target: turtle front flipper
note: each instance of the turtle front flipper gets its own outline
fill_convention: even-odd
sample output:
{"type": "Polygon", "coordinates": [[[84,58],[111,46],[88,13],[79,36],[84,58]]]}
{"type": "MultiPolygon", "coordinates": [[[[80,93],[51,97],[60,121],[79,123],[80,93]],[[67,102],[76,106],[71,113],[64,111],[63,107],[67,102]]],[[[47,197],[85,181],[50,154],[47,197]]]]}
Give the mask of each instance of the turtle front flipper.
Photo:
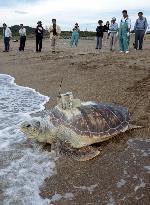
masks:
{"type": "Polygon", "coordinates": [[[100,151],[98,149],[94,148],[91,146],[85,146],[81,148],[75,148],[71,147],[69,143],[60,141],[59,142],[57,145],[57,149],[59,149],[59,153],[63,155],[67,156],[74,159],[78,161],[86,161],[92,159],[98,155],[99,155],[100,151]]]}

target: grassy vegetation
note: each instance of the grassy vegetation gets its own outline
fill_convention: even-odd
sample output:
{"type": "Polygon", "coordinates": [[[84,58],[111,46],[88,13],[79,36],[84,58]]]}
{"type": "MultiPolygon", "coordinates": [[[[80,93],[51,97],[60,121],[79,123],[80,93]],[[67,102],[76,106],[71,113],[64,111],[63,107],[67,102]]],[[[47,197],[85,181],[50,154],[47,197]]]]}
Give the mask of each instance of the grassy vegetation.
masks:
{"type": "MultiPolygon", "coordinates": [[[[80,37],[84,39],[88,39],[92,38],[91,39],[96,36],[96,32],[88,31],[80,31],[80,37]]],[[[19,25],[15,25],[11,27],[10,28],[12,32],[13,39],[14,39],[18,40],[19,38],[19,34],[18,32],[20,28],[19,25]]],[[[30,26],[25,26],[27,33],[27,38],[30,39],[34,39],[35,37],[35,28],[29,27],[30,26]]],[[[71,37],[71,33],[73,32],[69,31],[62,31],[61,34],[61,38],[67,39],[71,37]]],[[[49,34],[48,30],[44,29],[44,38],[49,38],[49,34]]],[[[149,33],[145,35],[144,39],[149,40],[150,40],[150,31],[149,33]]],[[[3,30],[1,26],[0,28],[0,36],[2,36],[2,30],[3,30]]],[[[133,29],[131,32],[134,33],[133,29]]]]}
{"type": "MultiPolygon", "coordinates": [[[[18,32],[20,28],[19,25],[15,25],[9,28],[11,29],[13,38],[18,39],[19,39],[19,34],[18,32]]],[[[35,38],[35,28],[29,27],[30,26],[25,26],[27,33],[27,38],[35,38]]],[[[93,37],[97,34],[95,32],[81,31],[80,32],[80,37],[93,37]]],[[[68,38],[70,38],[71,34],[71,31],[62,31],[61,33],[61,37],[65,39],[68,38]]],[[[49,38],[49,33],[48,31],[44,29],[44,38],[49,38]]],[[[0,28],[0,34],[2,37],[2,30],[3,30],[1,26],[0,28]]]]}

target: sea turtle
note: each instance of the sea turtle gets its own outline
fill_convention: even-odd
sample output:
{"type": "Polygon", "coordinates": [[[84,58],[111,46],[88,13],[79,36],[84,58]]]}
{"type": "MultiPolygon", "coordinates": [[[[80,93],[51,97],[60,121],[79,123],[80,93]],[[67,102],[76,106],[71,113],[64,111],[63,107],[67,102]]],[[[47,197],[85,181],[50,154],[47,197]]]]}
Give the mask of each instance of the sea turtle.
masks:
{"type": "Polygon", "coordinates": [[[92,102],[83,102],[81,103],[79,99],[73,99],[73,96],[71,92],[65,94],[61,94],[59,100],[59,104],[52,109],[47,117],[41,118],[34,118],[21,124],[21,130],[30,138],[34,138],[41,142],[53,144],[57,144],[61,153],[63,153],[80,161],[85,161],[93,158],[101,152],[99,150],[89,145],[91,145],[100,142],[105,141],[122,132],[124,132],[130,128],[135,128],[139,126],[129,125],[129,116],[128,109],[124,107],[115,105],[107,104],[92,102]]]}

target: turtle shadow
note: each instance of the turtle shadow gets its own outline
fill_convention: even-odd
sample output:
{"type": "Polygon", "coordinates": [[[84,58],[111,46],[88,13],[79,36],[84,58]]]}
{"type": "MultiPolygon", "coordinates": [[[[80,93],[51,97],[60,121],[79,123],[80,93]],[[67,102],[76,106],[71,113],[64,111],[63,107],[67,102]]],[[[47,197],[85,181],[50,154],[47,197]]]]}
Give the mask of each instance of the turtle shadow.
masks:
{"type": "Polygon", "coordinates": [[[117,134],[116,136],[111,136],[113,137],[105,141],[93,144],[91,146],[98,149],[100,151],[100,155],[102,155],[106,153],[106,152],[111,150],[111,151],[115,150],[117,146],[125,144],[123,145],[125,145],[130,138],[134,138],[135,134],[134,136],[134,131],[132,130],[127,130],[126,132],[117,134]]]}
{"type": "MultiPolygon", "coordinates": [[[[89,145],[92,146],[94,148],[98,149],[100,152],[101,153],[97,156],[102,156],[104,154],[109,150],[110,151],[111,149],[111,151],[115,150],[118,145],[123,145],[127,144],[127,142],[130,138],[134,138],[136,137],[135,134],[135,130],[127,130],[126,132],[117,134],[116,136],[113,136],[109,139],[105,141],[92,144],[93,145],[89,145]]],[[[45,151],[51,152],[52,150],[52,145],[47,143],[43,144],[41,144],[41,148],[44,152],[45,151]]],[[[70,158],[66,155],[60,153],[62,152],[58,153],[57,154],[66,158],[70,158]]],[[[58,152],[58,150],[56,150],[54,151],[58,152]]],[[[72,160],[74,160],[73,157],[72,160]]]]}
{"type": "MultiPolygon", "coordinates": [[[[131,139],[135,139],[139,136],[142,137],[139,133],[139,128],[134,130],[128,130],[115,136],[108,140],[100,143],[93,144],[92,146],[100,150],[100,154],[94,158],[90,160],[82,162],[74,160],[64,155],[59,157],[56,161],[56,167],[57,173],[50,177],[46,178],[43,184],[40,188],[40,196],[43,198],[52,198],[57,192],[63,196],[67,193],[72,193],[74,197],[72,201],[68,199],[62,197],[62,199],[55,204],[70,204],[74,203],[79,204],[84,204],[86,202],[94,204],[98,198],[100,193],[103,200],[106,196],[106,191],[111,190],[116,190],[115,184],[120,178],[124,168],[124,163],[129,160],[132,152],[129,148],[128,141],[131,139]],[[110,180],[114,182],[110,184],[110,180]],[[104,192],[101,190],[105,190],[104,192]]],[[[141,129],[143,136],[147,134],[143,134],[149,132],[144,129],[141,129]]]]}

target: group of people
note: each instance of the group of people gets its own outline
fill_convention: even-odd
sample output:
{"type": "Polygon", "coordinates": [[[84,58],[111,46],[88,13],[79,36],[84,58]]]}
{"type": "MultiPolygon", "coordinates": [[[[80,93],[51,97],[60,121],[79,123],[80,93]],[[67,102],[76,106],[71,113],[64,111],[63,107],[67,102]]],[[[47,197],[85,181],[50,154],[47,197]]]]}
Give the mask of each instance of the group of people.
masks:
{"type": "MultiPolygon", "coordinates": [[[[51,44],[52,52],[55,52],[55,47],[60,35],[61,31],[60,26],[56,24],[56,19],[52,19],[52,24],[49,29],[51,44]]],[[[38,21],[37,24],[36,31],[35,29],[36,37],[36,52],[41,52],[42,48],[42,44],[43,34],[44,30],[42,26],[42,22],[40,21],[38,21]]]]}
{"type": "MultiPolygon", "coordinates": [[[[123,52],[128,53],[129,51],[130,34],[131,26],[131,20],[128,16],[127,10],[123,10],[122,13],[123,17],[121,19],[119,27],[118,24],[116,22],[116,18],[114,17],[112,18],[110,26],[108,22],[107,21],[107,25],[103,26],[103,21],[101,20],[98,21],[98,25],[96,29],[96,34],[97,40],[96,45],[96,49],[101,49],[102,47],[102,42],[104,35],[106,31],[106,27],[108,27],[108,31],[107,36],[110,40],[110,49],[111,51],[115,49],[116,49],[116,43],[118,38],[119,42],[119,48],[120,52],[123,52]]],[[[135,34],[134,49],[137,50],[137,49],[142,50],[144,35],[148,26],[147,20],[144,16],[143,18],[143,12],[139,12],[138,14],[138,18],[135,23],[134,30],[135,34]]]]}
{"type": "MultiPolygon", "coordinates": [[[[51,44],[52,52],[55,52],[55,47],[60,35],[61,31],[60,26],[56,24],[56,19],[52,19],[52,24],[49,29],[51,44]]],[[[36,40],[36,52],[41,52],[42,48],[42,44],[44,29],[41,21],[38,21],[37,24],[37,26],[35,30],[36,40]]],[[[12,33],[9,27],[8,28],[5,22],[3,25],[3,33],[5,49],[4,52],[9,52],[10,46],[10,40],[12,36],[12,33]]],[[[19,51],[24,51],[26,39],[26,28],[22,25],[24,24],[20,24],[19,34],[20,36],[20,40],[19,51]]]]}
{"type": "MultiPolygon", "coordinates": [[[[102,49],[103,39],[104,38],[110,39],[110,49],[111,51],[115,49],[116,49],[116,43],[118,38],[119,42],[119,48],[120,52],[123,52],[128,53],[129,51],[130,32],[131,28],[131,20],[128,15],[127,10],[123,10],[122,13],[123,16],[120,22],[120,23],[119,27],[116,22],[116,18],[112,17],[111,24],[107,21],[105,25],[103,27],[103,21],[101,20],[98,21],[98,25],[96,29],[96,49],[102,49]]],[[[138,18],[135,23],[134,30],[135,34],[134,49],[137,50],[137,49],[142,50],[143,41],[144,35],[148,26],[147,20],[146,17],[143,17],[143,12],[139,12],[138,14],[138,18]]],[[[55,52],[55,47],[59,38],[61,31],[60,26],[56,24],[56,19],[52,19],[52,24],[49,29],[51,44],[52,52],[55,52]]],[[[35,30],[36,38],[36,52],[41,52],[42,48],[42,42],[44,30],[41,21],[37,21],[37,26],[35,30]]],[[[5,49],[4,52],[8,52],[10,47],[9,43],[10,39],[12,36],[10,28],[9,29],[5,23],[3,25],[3,32],[5,49]]],[[[72,33],[70,43],[70,47],[77,47],[78,45],[79,37],[79,33],[80,31],[78,23],[76,23],[72,31],[72,33]]],[[[26,28],[22,25],[24,24],[20,24],[20,28],[19,32],[20,38],[20,42],[19,51],[24,51],[26,39],[26,28]]]]}

